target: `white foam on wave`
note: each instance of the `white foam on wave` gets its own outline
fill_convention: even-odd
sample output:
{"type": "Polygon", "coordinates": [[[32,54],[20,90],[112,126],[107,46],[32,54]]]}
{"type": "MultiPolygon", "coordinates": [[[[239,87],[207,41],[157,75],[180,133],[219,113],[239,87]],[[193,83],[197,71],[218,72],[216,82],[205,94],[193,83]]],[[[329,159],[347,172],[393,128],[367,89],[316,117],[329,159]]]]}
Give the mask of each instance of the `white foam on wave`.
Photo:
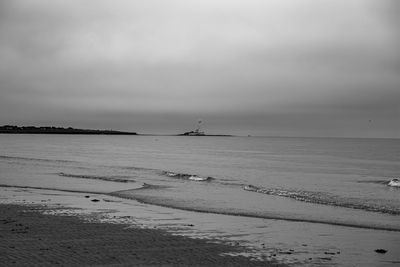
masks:
{"type": "Polygon", "coordinates": [[[387,185],[389,186],[396,187],[400,187],[400,179],[394,178],[390,180],[387,185]]]}
{"type": "Polygon", "coordinates": [[[211,177],[204,177],[193,174],[176,173],[168,171],[162,173],[165,173],[163,174],[169,177],[173,177],[187,180],[194,181],[208,181],[214,179],[211,177]]]}
{"type": "Polygon", "coordinates": [[[187,179],[194,181],[205,181],[209,179],[209,177],[201,177],[194,175],[191,176],[187,179]]]}
{"type": "MultiPolygon", "coordinates": [[[[252,185],[246,185],[242,188],[247,191],[289,198],[299,201],[312,203],[317,204],[333,206],[356,209],[359,209],[372,212],[377,212],[395,215],[400,215],[400,209],[393,205],[376,205],[378,204],[360,202],[353,198],[343,198],[339,196],[327,193],[321,192],[317,192],[301,190],[296,190],[277,188],[265,188],[252,185]]],[[[393,185],[389,185],[391,186],[400,187],[400,181],[395,179],[393,179],[388,183],[392,182],[393,185]]]]}

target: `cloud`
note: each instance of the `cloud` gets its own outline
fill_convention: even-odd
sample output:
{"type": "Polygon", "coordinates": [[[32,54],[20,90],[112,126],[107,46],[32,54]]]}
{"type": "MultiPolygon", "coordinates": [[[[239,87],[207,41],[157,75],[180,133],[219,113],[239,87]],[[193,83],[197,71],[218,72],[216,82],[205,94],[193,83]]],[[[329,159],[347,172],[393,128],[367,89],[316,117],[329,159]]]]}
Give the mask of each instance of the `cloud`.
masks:
{"type": "MultiPolygon", "coordinates": [[[[285,131],[317,133],[318,127],[328,127],[316,114],[326,114],[326,118],[337,123],[362,120],[373,115],[383,121],[396,121],[400,113],[394,100],[399,98],[399,85],[400,55],[398,51],[398,0],[375,0],[335,1],[331,0],[275,1],[242,0],[198,1],[163,1],[159,0],[141,1],[89,1],[69,2],[58,0],[16,0],[0,2],[0,95],[0,122],[45,122],[49,124],[59,121],[84,124],[84,120],[124,128],[130,117],[153,130],[161,123],[157,116],[167,116],[169,120],[186,121],[205,116],[216,125],[224,125],[228,128],[242,127],[267,133],[273,126],[274,132],[285,131]]],[[[398,128],[387,123],[381,135],[386,131],[392,136],[398,128]]],[[[361,130],[346,126],[345,131],[350,135],[361,130]]]]}

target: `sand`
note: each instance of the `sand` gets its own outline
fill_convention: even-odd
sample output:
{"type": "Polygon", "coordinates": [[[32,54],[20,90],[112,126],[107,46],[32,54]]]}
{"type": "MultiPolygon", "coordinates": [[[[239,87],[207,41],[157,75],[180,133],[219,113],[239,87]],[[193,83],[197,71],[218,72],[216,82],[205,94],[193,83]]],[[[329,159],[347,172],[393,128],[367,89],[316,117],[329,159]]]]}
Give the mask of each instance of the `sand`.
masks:
{"type": "Polygon", "coordinates": [[[50,215],[41,213],[47,208],[37,205],[30,205],[0,204],[0,262],[2,266],[52,266],[56,265],[69,266],[95,265],[100,266],[232,266],[278,266],[272,262],[255,261],[243,256],[227,256],[222,254],[240,250],[240,247],[233,247],[226,244],[218,244],[204,240],[172,235],[160,229],[141,229],[122,224],[117,224],[94,222],[89,222],[77,216],[50,215]]]}

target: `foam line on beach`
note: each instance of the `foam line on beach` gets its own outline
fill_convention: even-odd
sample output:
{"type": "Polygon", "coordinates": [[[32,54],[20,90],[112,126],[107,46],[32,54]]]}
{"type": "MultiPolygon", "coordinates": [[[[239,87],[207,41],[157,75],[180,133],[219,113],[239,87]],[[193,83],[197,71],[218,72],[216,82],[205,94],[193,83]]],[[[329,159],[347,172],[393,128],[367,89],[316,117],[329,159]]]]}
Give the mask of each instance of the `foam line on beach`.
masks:
{"type": "Polygon", "coordinates": [[[92,191],[74,190],[66,189],[62,189],[45,187],[27,186],[9,185],[4,184],[0,184],[0,187],[8,188],[12,188],[29,189],[48,190],[64,192],[77,193],[96,194],[100,194],[104,195],[104,193],[92,191]]]}
{"type": "MultiPolygon", "coordinates": [[[[138,190],[123,190],[109,193],[109,195],[122,198],[135,200],[142,203],[146,204],[175,209],[195,212],[217,214],[233,216],[238,216],[254,218],[278,220],[297,222],[313,223],[330,225],[348,227],[366,229],[400,232],[400,227],[379,225],[371,225],[359,223],[332,221],[320,219],[315,219],[292,217],[289,215],[267,214],[268,213],[261,214],[256,212],[239,210],[236,211],[231,209],[229,211],[213,206],[202,207],[198,206],[189,206],[170,199],[158,196],[143,195],[133,193],[138,190]]],[[[148,185],[149,187],[140,188],[139,190],[144,189],[159,189],[148,185]]]]}
{"type": "MultiPolygon", "coordinates": [[[[81,190],[67,189],[63,189],[46,187],[26,186],[12,185],[0,184],[0,187],[7,188],[13,188],[28,189],[47,190],[65,192],[75,193],[90,194],[106,195],[110,195],[112,194],[102,192],[90,191],[81,190]]],[[[131,190],[135,190],[143,188],[147,188],[147,184],[143,183],[141,187],[129,189],[131,190]]]]}
{"type": "Polygon", "coordinates": [[[128,190],[117,191],[108,193],[104,193],[89,191],[72,190],[29,186],[17,186],[0,184],[0,187],[13,188],[29,189],[48,190],[64,192],[88,194],[105,195],[113,196],[118,198],[134,200],[144,204],[153,205],[161,207],[169,208],[194,212],[206,213],[233,216],[238,216],[254,218],[278,220],[297,222],[313,223],[330,225],[348,227],[366,229],[400,232],[400,229],[393,226],[382,226],[358,224],[354,223],[340,222],[302,218],[298,218],[286,216],[286,217],[277,215],[261,214],[253,212],[235,211],[228,211],[214,207],[209,207],[205,208],[199,207],[190,207],[182,205],[176,202],[172,203],[169,199],[160,197],[156,198],[150,196],[136,195],[134,193],[135,191],[144,189],[157,190],[165,187],[154,185],[144,183],[142,187],[128,190]]]}

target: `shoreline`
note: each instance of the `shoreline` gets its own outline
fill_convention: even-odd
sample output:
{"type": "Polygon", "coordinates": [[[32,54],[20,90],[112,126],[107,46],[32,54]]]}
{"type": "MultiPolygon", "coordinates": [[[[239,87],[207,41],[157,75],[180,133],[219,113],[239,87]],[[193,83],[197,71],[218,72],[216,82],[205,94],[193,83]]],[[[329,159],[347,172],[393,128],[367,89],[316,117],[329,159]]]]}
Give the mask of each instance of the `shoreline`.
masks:
{"type": "Polygon", "coordinates": [[[319,224],[310,224],[298,222],[289,222],[213,214],[206,214],[165,208],[103,194],[98,194],[41,189],[4,187],[0,192],[0,262],[6,262],[7,266],[15,264],[28,266],[32,265],[25,257],[38,257],[40,252],[47,261],[34,262],[35,265],[52,266],[57,262],[62,265],[75,265],[160,266],[285,266],[292,264],[299,266],[319,266],[329,264],[346,266],[350,261],[362,266],[375,266],[379,263],[399,263],[395,245],[396,235],[386,231],[374,231],[366,229],[352,229],[345,227],[335,227],[319,224]],[[66,244],[75,250],[71,256],[63,245],[56,250],[57,257],[49,256],[46,249],[54,246],[51,242],[66,244]],[[55,236],[55,240],[42,241],[51,231],[65,233],[72,231],[76,238],[70,241],[67,234],[62,238],[55,236]],[[119,232],[114,236],[122,236],[126,243],[108,236],[113,234],[112,226],[119,226],[119,232]],[[19,213],[8,216],[4,215],[4,207],[16,207],[19,213]],[[376,259],[374,250],[384,248],[389,252],[376,259]],[[64,253],[75,259],[74,263],[62,262],[64,253]],[[105,262],[81,262],[81,258],[90,253],[93,261],[105,262]],[[32,222],[42,231],[38,234],[32,233],[32,222]],[[29,213],[31,217],[26,224],[20,220],[29,213]],[[69,220],[76,220],[78,225],[70,229],[69,220]],[[28,248],[20,247],[26,239],[31,244],[28,248]],[[126,237],[132,232],[123,232],[130,228],[136,236],[126,237]],[[354,253],[359,253],[363,258],[354,259],[354,253]],[[154,254],[162,253],[161,258],[153,258],[154,254]],[[14,255],[3,260],[1,255],[14,255]],[[118,261],[107,262],[113,257],[117,257],[118,261]],[[102,252],[103,247],[107,247],[109,242],[112,246],[102,252]],[[98,254],[104,254],[109,256],[100,259],[98,254]],[[42,217],[47,217],[45,221],[37,221],[42,217]],[[178,250],[168,251],[172,247],[177,247],[178,250]],[[354,247],[358,243],[365,244],[360,247],[354,247]],[[128,253],[124,250],[126,246],[130,246],[128,253]],[[133,252],[140,259],[132,258],[133,252]],[[21,262],[17,262],[14,258],[22,258],[21,262]],[[3,228],[9,223],[12,228],[3,228]],[[36,241],[42,244],[38,249],[36,241]],[[102,236],[105,240],[96,240],[102,236]],[[377,242],[370,243],[371,238],[377,242]],[[245,230],[242,225],[248,225],[245,230]],[[89,227],[85,232],[83,227],[89,227]],[[350,241],[347,236],[353,237],[350,241]]]}
{"type": "Polygon", "coordinates": [[[203,239],[197,239],[181,236],[173,235],[161,229],[153,229],[139,228],[134,225],[119,223],[118,224],[84,220],[82,217],[63,214],[54,215],[43,212],[55,209],[42,205],[0,204],[0,229],[2,241],[0,247],[0,262],[6,266],[13,265],[37,265],[46,266],[58,264],[65,265],[107,265],[130,266],[134,265],[147,266],[151,265],[180,266],[282,266],[274,262],[256,261],[244,256],[231,256],[226,254],[240,251],[241,247],[235,247],[221,243],[217,244],[203,239]]]}

